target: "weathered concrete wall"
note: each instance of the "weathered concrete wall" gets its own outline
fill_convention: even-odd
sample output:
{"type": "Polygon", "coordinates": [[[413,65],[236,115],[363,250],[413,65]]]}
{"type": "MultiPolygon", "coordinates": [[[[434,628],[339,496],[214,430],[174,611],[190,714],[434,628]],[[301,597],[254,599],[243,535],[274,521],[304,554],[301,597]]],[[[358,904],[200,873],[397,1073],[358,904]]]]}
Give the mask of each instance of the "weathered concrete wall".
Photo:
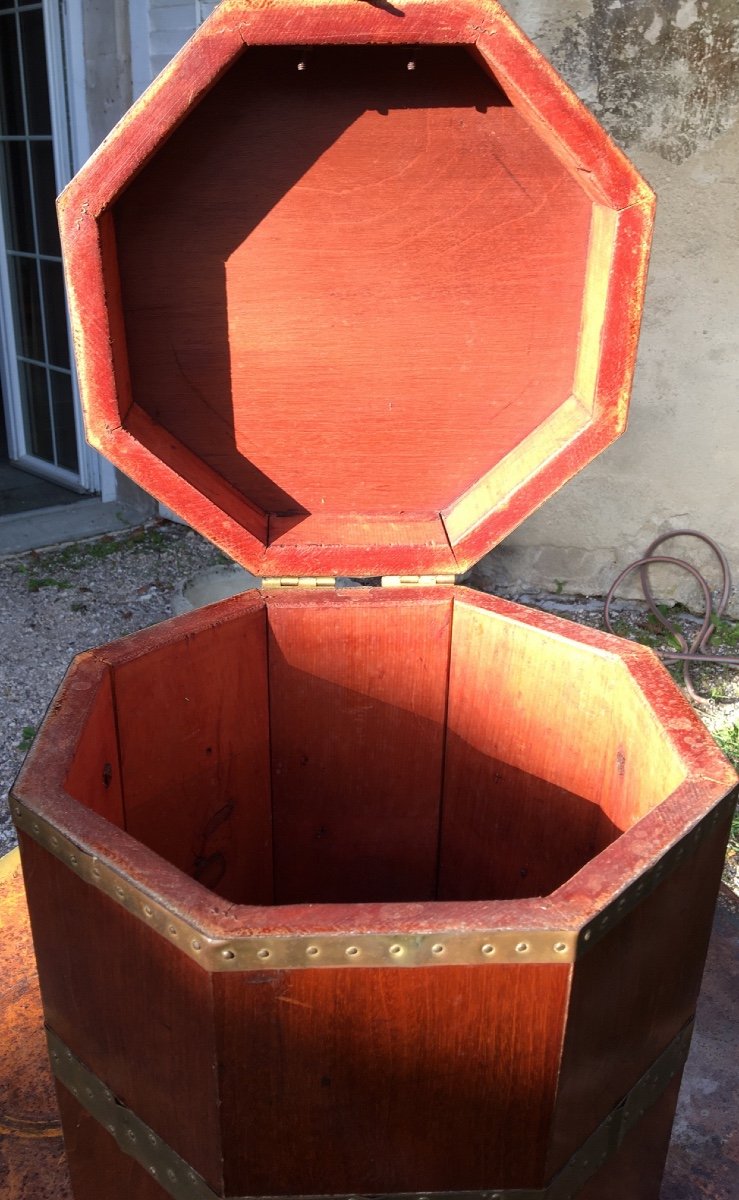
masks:
{"type": "Polygon", "coordinates": [[[91,147],[96,147],[132,103],[131,53],[129,23],[130,0],[83,0],[85,70],[88,120],[91,147]]]}
{"type": "MultiPolygon", "coordinates": [[[[479,575],[495,588],[518,584],[602,595],[623,566],[640,555],[654,537],[668,529],[689,526],[704,530],[722,545],[739,577],[739,209],[736,204],[739,150],[739,8],[735,0],[507,0],[511,14],[581,96],[658,192],[658,216],[629,429],[623,437],[482,562],[479,575]]],[[[655,574],[653,579],[664,599],[697,600],[697,593],[679,577],[655,574]]],[[[664,551],[679,550],[681,543],[670,543],[664,551]]]]}

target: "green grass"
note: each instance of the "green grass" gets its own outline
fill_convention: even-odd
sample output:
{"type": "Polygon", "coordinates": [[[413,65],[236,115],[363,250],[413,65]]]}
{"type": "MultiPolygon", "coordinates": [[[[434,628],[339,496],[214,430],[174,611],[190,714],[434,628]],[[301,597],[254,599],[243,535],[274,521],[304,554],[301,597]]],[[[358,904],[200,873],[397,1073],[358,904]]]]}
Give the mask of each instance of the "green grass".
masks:
{"type": "Polygon", "coordinates": [[[35,726],[26,725],[22,729],[22,733],[21,740],[18,746],[19,750],[25,753],[29,750],[34,740],[37,731],[35,726]]]}
{"type": "Polygon", "coordinates": [[[714,738],[722,751],[739,771],[739,722],[732,725],[714,732],[714,738]]]}
{"type": "MultiPolygon", "coordinates": [[[[735,767],[739,771],[739,722],[714,732],[714,737],[719,747],[735,767]]],[[[739,809],[733,815],[729,844],[729,854],[739,855],[739,809]]]]}
{"type": "Polygon", "coordinates": [[[42,577],[30,576],[27,581],[28,591],[34,594],[44,588],[54,587],[60,590],[70,589],[73,585],[69,582],[50,577],[42,577]]]}

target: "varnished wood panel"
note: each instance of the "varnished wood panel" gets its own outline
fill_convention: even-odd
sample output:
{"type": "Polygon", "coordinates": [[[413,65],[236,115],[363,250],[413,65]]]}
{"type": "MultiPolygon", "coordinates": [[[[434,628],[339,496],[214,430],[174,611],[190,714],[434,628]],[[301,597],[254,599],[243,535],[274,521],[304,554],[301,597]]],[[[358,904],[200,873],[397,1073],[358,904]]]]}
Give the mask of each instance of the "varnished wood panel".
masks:
{"type": "Polygon", "coordinates": [[[270,903],[272,899],[272,870],[266,656],[266,616],[259,600],[231,622],[214,621],[211,628],[201,615],[200,627],[113,667],[128,832],[187,873],[236,903],[270,903]]]}
{"type": "Polygon", "coordinates": [[[117,731],[110,670],[106,669],[100,673],[91,705],[80,736],[64,786],[68,793],[87,807],[123,828],[125,824],[117,731]]]}
{"type": "MultiPolygon", "coordinates": [[[[577,1200],[659,1200],[660,1190],[681,1078],[680,1072],[659,1099],[647,1110],[639,1123],[626,1135],[622,1144],[608,1161],[587,1183],[578,1195],[577,1200]]],[[[698,1200],[699,1193],[693,1192],[691,1180],[685,1179],[679,1200],[698,1200]]],[[[710,1158],[706,1158],[706,1171],[711,1172],[710,1158]]],[[[702,1193],[707,1198],[710,1193],[702,1193]]]]}
{"type": "Polygon", "coordinates": [[[573,391],[592,203],[573,178],[463,47],[249,47],[128,188],[114,208],[130,369],[136,402],[214,470],[266,512],[284,515],[333,513],[432,514],[456,500],[573,391]],[[195,195],[197,238],[192,237],[195,195]]]}
{"type": "Polygon", "coordinates": [[[82,1106],[63,1085],[57,1084],[56,1090],[64,1129],[65,1141],[75,1200],[171,1200],[171,1193],[167,1191],[142,1167],[131,1157],[120,1151],[115,1140],[82,1106]]]}
{"type": "Polygon", "coordinates": [[[726,844],[728,816],[686,861],[575,965],[549,1167],[553,1174],[636,1082],[694,1014],[709,939],[726,844]]]}
{"type": "Polygon", "coordinates": [[[482,597],[468,603],[457,593],[454,609],[443,814],[440,898],[460,898],[469,887],[474,897],[545,894],[559,885],[671,792],[685,771],[625,668],[616,657],[495,613],[482,597]]]}
{"type": "Polygon", "coordinates": [[[541,1185],[561,1044],[569,974],[568,966],[499,966],[489,967],[299,971],[214,977],[227,1194],[362,1193],[541,1185]]]}
{"type": "Polygon", "coordinates": [[[436,601],[409,603],[408,598],[379,604],[357,593],[311,603],[269,598],[269,673],[276,903],[350,902],[433,899],[436,887],[439,818],[452,600],[448,592],[436,601]]]}
{"type": "Polygon", "coordinates": [[[216,1084],[216,1056],[210,976],[179,950],[95,888],[89,886],[31,840],[21,835],[22,859],[46,1022],[87,1068],[104,1081],[117,1096],[219,1190],[222,1169],[216,1084]]]}

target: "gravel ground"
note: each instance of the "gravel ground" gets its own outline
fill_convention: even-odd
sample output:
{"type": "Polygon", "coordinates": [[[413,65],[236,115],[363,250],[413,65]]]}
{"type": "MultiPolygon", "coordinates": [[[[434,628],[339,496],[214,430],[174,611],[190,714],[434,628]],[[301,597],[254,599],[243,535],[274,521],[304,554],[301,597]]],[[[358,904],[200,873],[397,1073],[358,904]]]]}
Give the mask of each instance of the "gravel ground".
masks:
{"type": "Polygon", "coordinates": [[[172,597],[177,585],[203,569],[226,560],[213,546],[185,527],[164,521],[128,533],[0,560],[0,655],[4,665],[0,675],[0,855],[16,842],[5,799],[36,730],[69,663],[76,654],[172,616],[172,597]]]}
{"type": "MultiPolygon", "coordinates": [[[[177,586],[208,568],[228,561],[218,550],[188,528],[162,520],[123,534],[0,560],[0,653],[5,664],[0,683],[0,855],[14,844],[14,832],[4,799],[64,672],[75,654],[172,616],[172,600],[177,586]]],[[[739,671],[702,667],[694,675],[698,690],[708,698],[698,713],[734,760],[739,760],[739,671]]],[[[565,618],[602,628],[602,600],[530,592],[512,597],[523,603],[557,613],[565,618]]],[[[643,605],[625,603],[614,606],[617,632],[655,647],[665,643],[643,605]]],[[[718,652],[739,654],[739,623],[724,622],[711,647],[718,652]]],[[[726,880],[739,895],[739,829],[736,825],[727,863],[726,880]]],[[[676,619],[688,628],[694,621],[688,613],[680,613],[676,619]]]]}

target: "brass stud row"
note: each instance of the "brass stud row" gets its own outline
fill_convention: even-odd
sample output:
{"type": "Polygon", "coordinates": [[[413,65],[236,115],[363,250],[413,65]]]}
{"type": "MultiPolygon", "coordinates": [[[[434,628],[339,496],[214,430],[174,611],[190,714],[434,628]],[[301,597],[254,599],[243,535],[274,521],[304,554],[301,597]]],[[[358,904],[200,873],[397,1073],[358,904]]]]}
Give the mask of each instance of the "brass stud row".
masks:
{"type": "Polygon", "coordinates": [[[300,967],[461,965],[525,962],[538,963],[571,962],[591,948],[686,858],[721,817],[726,805],[720,803],[694,829],[608,906],[593,922],[578,933],[572,930],[490,931],[488,935],[452,931],[441,934],[388,936],[364,934],[350,940],[333,935],[262,939],[257,936],[238,937],[228,942],[206,935],[192,923],[173,914],[165,903],[150,895],[106,863],[83,851],[42,818],[32,816],[16,799],[11,807],[17,825],[76,873],[164,937],[180,945],[183,951],[209,971],[248,970],[260,965],[272,969],[295,969],[300,967]]]}

